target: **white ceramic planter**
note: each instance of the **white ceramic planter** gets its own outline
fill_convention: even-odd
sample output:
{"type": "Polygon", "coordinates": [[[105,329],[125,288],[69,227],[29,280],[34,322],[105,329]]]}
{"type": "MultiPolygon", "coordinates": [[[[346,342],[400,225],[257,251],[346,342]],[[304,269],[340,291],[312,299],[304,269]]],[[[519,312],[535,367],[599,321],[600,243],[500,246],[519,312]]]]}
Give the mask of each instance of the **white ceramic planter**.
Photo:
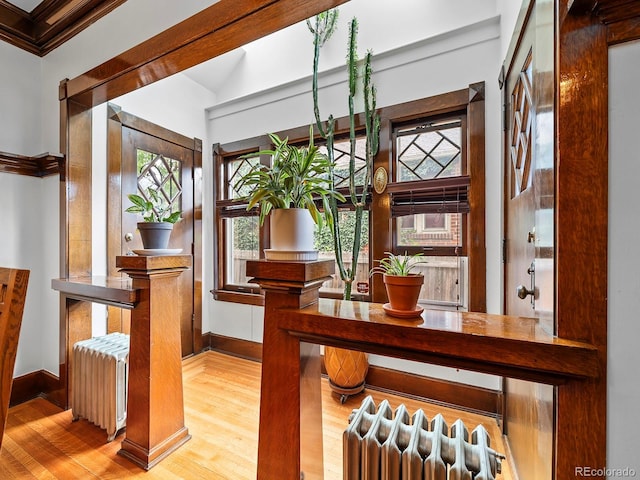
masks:
{"type": "Polygon", "coordinates": [[[315,224],[312,217],[307,209],[291,208],[293,209],[276,209],[271,211],[270,216],[270,237],[271,249],[265,250],[265,255],[268,260],[289,260],[308,261],[317,259],[317,252],[314,248],[314,234],[315,224]]]}

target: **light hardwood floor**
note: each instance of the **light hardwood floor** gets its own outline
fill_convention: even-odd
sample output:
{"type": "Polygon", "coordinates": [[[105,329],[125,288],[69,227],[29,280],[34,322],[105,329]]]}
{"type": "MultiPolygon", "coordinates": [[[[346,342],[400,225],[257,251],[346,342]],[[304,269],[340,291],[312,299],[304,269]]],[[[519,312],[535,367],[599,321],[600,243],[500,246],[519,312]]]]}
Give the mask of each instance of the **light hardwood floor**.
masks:
{"type": "MultiPolygon", "coordinates": [[[[84,420],[71,422],[71,411],[64,411],[43,399],[33,400],[10,409],[0,456],[0,479],[111,479],[134,478],[159,479],[256,479],[256,468],[259,407],[260,364],[214,352],[207,352],[183,361],[185,417],[192,439],[147,473],[116,453],[124,436],[122,432],[112,443],[106,443],[106,433],[84,420]]],[[[364,396],[351,397],[343,406],[323,378],[323,417],[325,480],[338,480],[342,478],[342,435],[352,409],[358,408],[364,396]]],[[[505,454],[505,447],[496,420],[386,393],[368,390],[377,404],[386,397],[393,408],[403,402],[411,413],[421,407],[430,419],[437,413],[442,413],[448,425],[461,417],[470,431],[481,422],[489,432],[494,449],[505,454]]],[[[510,467],[505,460],[499,479],[512,480],[510,467]]]]}

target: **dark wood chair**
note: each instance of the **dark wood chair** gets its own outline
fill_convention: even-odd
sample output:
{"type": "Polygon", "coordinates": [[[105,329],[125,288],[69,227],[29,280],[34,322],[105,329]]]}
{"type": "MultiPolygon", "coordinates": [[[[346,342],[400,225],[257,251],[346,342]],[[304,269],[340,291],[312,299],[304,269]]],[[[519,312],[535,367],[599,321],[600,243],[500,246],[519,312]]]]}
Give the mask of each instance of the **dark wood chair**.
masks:
{"type": "Polygon", "coordinates": [[[5,268],[0,267],[0,369],[1,374],[0,381],[0,446],[1,448],[7,417],[13,380],[13,374],[21,325],[29,275],[29,271],[5,268]]]}

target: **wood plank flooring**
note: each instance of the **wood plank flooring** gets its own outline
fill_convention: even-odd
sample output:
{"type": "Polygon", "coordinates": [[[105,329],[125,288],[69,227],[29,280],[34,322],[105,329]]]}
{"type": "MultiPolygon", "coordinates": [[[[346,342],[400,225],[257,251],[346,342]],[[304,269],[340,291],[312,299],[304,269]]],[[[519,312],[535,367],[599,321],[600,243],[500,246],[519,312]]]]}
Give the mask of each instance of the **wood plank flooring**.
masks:
{"type": "MultiPolygon", "coordinates": [[[[71,422],[71,411],[63,411],[46,400],[36,399],[10,409],[0,456],[0,479],[121,479],[125,478],[166,479],[256,479],[256,470],[259,406],[260,364],[215,352],[207,352],[183,361],[185,412],[185,420],[192,436],[191,440],[147,473],[116,453],[124,436],[121,432],[112,443],[106,443],[106,433],[85,420],[71,422]]],[[[342,479],[342,435],[352,410],[359,407],[363,395],[350,398],[343,406],[323,378],[323,416],[325,480],[338,480],[342,479]]],[[[386,397],[393,408],[403,402],[411,413],[421,407],[430,419],[437,413],[442,413],[449,426],[460,417],[471,431],[481,422],[489,432],[494,450],[507,453],[495,419],[459,411],[390,394],[367,390],[377,404],[386,397]]],[[[500,480],[512,480],[510,465],[505,460],[500,480]]]]}

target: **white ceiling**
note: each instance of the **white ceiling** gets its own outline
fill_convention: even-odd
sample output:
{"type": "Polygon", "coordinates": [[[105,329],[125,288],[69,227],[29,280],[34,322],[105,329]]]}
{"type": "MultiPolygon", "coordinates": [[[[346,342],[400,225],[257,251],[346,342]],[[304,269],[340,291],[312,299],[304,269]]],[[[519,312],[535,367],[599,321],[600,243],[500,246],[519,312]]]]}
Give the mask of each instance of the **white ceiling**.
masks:
{"type": "Polygon", "coordinates": [[[243,48],[238,48],[182,72],[194,81],[198,83],[214,93],[218,92],[228,78],[246,53],[243,48]]]}
{"type": "Polygon", "coordinates": [[[41,4],[41,0],[7,0],[9,4],[10,3],[27,12],[31,12],[40,2],[41,4]]]}

